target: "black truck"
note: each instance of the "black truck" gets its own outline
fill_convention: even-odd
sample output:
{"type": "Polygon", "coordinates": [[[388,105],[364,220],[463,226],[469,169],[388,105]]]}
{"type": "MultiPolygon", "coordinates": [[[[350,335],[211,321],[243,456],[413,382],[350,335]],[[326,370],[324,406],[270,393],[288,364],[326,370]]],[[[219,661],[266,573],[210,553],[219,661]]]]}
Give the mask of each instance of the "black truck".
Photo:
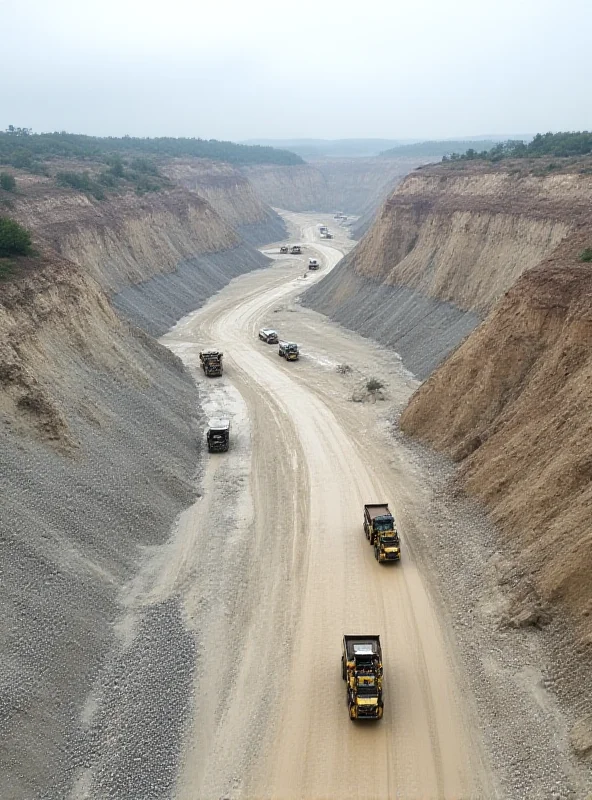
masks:
{"type": "Polygon", "coordinates": [[[228,451],[229,447],[230,425],[230,420],[223,418],[214,418],[209,421],[206,438],[209,452],[223,452],[228,451]]]}

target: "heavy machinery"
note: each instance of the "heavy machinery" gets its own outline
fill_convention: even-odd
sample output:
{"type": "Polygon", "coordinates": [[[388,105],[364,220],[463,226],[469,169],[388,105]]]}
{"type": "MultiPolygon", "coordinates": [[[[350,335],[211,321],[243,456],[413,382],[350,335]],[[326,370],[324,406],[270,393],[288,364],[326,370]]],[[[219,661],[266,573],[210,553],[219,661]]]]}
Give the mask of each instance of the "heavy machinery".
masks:
{"type": "Polygon", "coordinates": [[[278,353],[280,357],[284,357],[289,361],[294,361],[299,358],[299,354],[298,345],[292,342],[280,341],[278,353]]]}
{"type": "Polygon", "coordinates": [[[300,245],[293,245],[291,248],[290,253],[293,254],[301,254],[302,250],[300,245]]]}
{"type": "Polygon", "coordinates": [[[364,636],[360,635],[344,635],[343,640],[342,665],[342,676],[347,685],[347,698],[350,720],[363,719],[381,719],[383,715],[383,694],[382,690],[383,674],[382,654],[379,635],[364,636]]]}
{"type": "Polygon", "coordinates": [[[279,338],[276,330],[264,328],[259,331],[259,339],[269,344],[279,344],[279,338]]]}
{"type": "Polygon", "coordinates": [[[280,247],[280,254],[288,254],[289,250],[288,246],[286,245],[284,245],[280,247]]]}
{"type": "Polygon", "coordinates": [[[199,352],[199,356],[202,368],[206,376],[210,377],[221,376],[223,372],[223,367],[222,363],[223,357],[223,353],[219,351],[210,349],[199,352]]]}
{"type": "Polygon", "coordinates": [[[380,504],[364,504],[364,530],[366,537],[374,548],[374,555],[378,562],[391,561],[399,561],[401,557],[400,543],[395,521],[386,503],[380,504]]]}
{"type": "Polygon", "coordinates": [[[324,239],[330,239],[334,238],[332,233],[331,232],[327,230],[320,234],[320,237],[324,239]]]}
{"type": "Polygon", "coordinates": [[[214,418],[209,421],[206,438],[209,452],[223,452],[228,451],[229,447],[230,427],[230,421],[225,418],[214,418]]]}
{"type": "Polygon", "coordinates": [[[319,261],[315,258],[309,258],[308,265],[308,269],[311,270],[318,270],[320,267],[319,261]]]}

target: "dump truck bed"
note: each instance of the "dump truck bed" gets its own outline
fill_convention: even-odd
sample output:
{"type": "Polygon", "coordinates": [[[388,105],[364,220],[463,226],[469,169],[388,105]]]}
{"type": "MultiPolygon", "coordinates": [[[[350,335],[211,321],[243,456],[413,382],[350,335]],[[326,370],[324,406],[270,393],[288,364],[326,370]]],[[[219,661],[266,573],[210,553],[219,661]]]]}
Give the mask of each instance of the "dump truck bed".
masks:
{"type": "Polygon", "coordinates": [[[354,659],[356,650],[365,646],[368,646],[369,655],[371,653],[378,655],[382,661],[380,639],[379,635],[369,635],[365,636],[361,635],[344,635],[344,649],[348,660],[354,659]]]}
{"type": "Polygon", "coordinates": [[[374,520],[376,517],[390,515],[391,513],[389,509],[388,504],[383,503],[381,504],[365,504],[364,508],[370,519],[370,520],[374,520]]]}
{"type": "Polygon", "coordinates": [[[230,426],[230,420],[223,418],[214,418],[209,421],[208,428],[212,431],[224,431],[229,430],[230,426]]]}

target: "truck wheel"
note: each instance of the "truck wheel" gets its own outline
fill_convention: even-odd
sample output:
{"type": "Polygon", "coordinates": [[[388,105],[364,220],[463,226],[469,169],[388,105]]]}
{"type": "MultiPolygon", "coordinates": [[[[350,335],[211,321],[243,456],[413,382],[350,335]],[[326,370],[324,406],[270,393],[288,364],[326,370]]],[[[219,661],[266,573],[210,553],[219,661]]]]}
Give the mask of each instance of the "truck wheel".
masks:
{"type": "Polygon", "coordinates": [[[377,548],[375,546],[374,549],[374,554],[377,561],[379,561],[379,552],[377,548]]]}
{"type": "Polygon", "coordinates": [[[349,705],[349,716],[351,721],[355,721],[356,717],[355,708],[355,706],[351,705],[349,705]]]}
{"type": "Polygon", "coordinates": [[[342,678],[345,682],[346,678],[346,672],[344,658],[342,655],[341,660],[342,674],[342,678]]]}
{"type": "Polygon", "coordinates": [[[378,714],[377,718],[380,719],[382,719],[383,715],[383,708],[381,705],[378,709],[378,714]]]}

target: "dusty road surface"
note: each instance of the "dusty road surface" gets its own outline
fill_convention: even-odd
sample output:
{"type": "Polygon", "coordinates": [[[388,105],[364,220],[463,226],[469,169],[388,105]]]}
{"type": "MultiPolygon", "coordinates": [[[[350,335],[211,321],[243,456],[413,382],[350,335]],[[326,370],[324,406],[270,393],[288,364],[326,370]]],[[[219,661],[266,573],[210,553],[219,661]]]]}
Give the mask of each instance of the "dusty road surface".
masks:
{"type": "Polygon", "coordinates": [[[176,533],[156,572],[148,602],[181,595],[188,625],[195,633],[197,658],[193,703],[188,715],[176,792],[177,798],[490,798],[497,794],[480,741],[474,706],[458,661],[446,614],[428,592],[430,580],[413,539],[424,491],[421,473],[404,462],[387,433],[383,403],[351,402],[352,391],[374,374],[386,383],[390,404],[402,404],[416,385],[396,357],[293,303],[309,282],[319,280],[352,244],[331,220],[337,239],[320,243],[315,227],[319,217],[287,215],[305,246],[302,257],[277,256],[274,267],[239,278],[198,311],[182,320],[162,341],[184,359],[203,388],[207,412],[232,418],[231,451],[208,457],[202,498],[182,516],[176,533]],[[380,634],[383,646],[385,677],[385,718],[379,723],[350,723],[340,668],[341,637],[345,633],[380,634]],[[363,502],[389,501],[398,516],[404,557],[399,565],[380,566],[362,531],[363,502]],[[302,359],[290,364],[278,357],[277,346],[266,345],[256,337],[261,326],[270,326],[302,346],[302,359]],[[199,368],[198,352],[206,345],[224,350],[225,373],[221,379],[204,379],[199,368]],[[308,274],[305,265],[312,254],[320,258],[322,270],[308,274]],[[352,372],[344,376],[335,367],[347,362],[352,372]]]}

